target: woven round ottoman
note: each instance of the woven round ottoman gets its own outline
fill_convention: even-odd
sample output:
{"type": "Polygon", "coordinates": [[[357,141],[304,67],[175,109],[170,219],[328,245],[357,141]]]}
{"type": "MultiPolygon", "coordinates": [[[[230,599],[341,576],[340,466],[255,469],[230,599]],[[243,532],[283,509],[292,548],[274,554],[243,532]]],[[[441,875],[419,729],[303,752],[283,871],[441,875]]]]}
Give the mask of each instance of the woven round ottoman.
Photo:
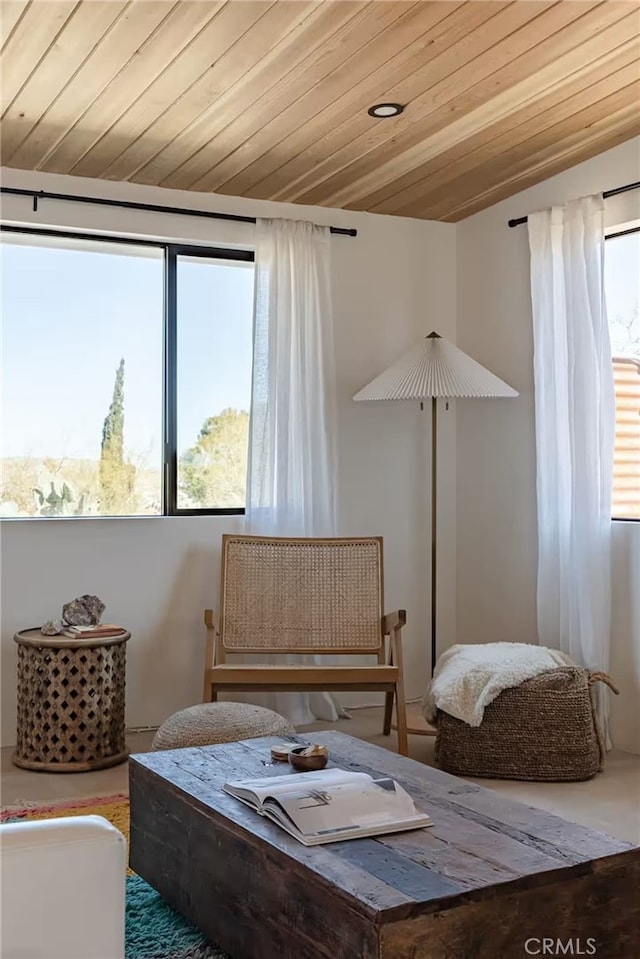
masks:
{"type": "Polygon", "coordinates": [[[174,714],[161,724],[152,742],[152,750],[165,750],[208,745],[264,736],[284,736],[294,734],[296,729],[283,717],[270,709],[245,703],[218,702],[193,705],[174,714]]]}

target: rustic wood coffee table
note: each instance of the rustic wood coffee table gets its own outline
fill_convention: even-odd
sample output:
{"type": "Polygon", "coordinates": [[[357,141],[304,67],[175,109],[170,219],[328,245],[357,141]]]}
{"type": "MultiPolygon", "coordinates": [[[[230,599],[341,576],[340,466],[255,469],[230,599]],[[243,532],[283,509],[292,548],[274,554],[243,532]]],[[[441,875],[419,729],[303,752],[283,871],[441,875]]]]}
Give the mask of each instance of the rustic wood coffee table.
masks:
{"type": "Polygon", "coordinates": [[[131,758],[131,867],[234,959],[525,959],[529,956],[595,956],[599,959],[636,959],[640,945],[640,849],[517,802],[381,748],[334,732],[314,734],[314,740],[326,743],[337,766],[396,778],[431,816],[435,825],[427,830],[306,848],[278,827],[220,790],[228,779],[288,774],[288,766],[269,766],[271,738],[220,745],[138,755],[131,758]]]}

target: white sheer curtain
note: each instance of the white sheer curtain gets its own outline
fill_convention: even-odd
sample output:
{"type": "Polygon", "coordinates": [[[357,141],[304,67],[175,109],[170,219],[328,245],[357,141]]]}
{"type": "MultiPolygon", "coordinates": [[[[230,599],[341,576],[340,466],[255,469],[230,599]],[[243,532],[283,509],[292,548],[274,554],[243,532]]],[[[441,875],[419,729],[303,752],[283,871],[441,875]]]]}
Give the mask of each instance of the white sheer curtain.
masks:
{"type": "MultiPolygon", "coordinates": [[[[541,644],[559,648],[590,669],[607,671],[609,665],[611,586],[610,554],[613,448],[615,425],[615,402],[612,361],[603,282],[604,254],[604,221],[602,196],[574,200],[567,205],[528,216],[531,263],[531,285],[533,309],[538,521],[538,580],[537,589],[538,633],[541,644]]],[[[607,744],[609,705],[607,692],[600,683],[598,709],[607,744]]]]}
{"type": "MultiPolygon", "coordinates": [[[[332,536],[336,530],[336,441],[335,368],[330,273],[330,230],[307,222],[263,219],[256,223],[256,264],[252,403],[250,427],[246,527],[247,532],[266,535],[301,536],[332,536]]],[[[295,726],[317,719],[334,721],[342,711],[334,696],[324,693],[264,693],[250,698],[287,716],[295,726]]]]}

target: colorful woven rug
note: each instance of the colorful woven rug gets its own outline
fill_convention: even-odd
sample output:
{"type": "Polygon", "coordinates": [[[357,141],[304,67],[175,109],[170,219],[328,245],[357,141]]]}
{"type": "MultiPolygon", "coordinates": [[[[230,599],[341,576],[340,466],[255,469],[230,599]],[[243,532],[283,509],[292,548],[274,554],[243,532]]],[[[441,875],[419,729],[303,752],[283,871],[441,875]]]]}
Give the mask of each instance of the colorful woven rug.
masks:
{"type": "MultiPolygon", "coordinates": [[[[209,942],[194,925],[184,918],[165,902],[153,888],[129,870],[127,880],[126,927],[126,959],[230,959],[227,955],[209,942]]],[[[25,820],[29,821],[78,815],[100,815],[113,823],[129,839],[129,804],[127,796],[122,794],[106,797],[67,801],[49,805],[8,807],[0,813],[0,821],[4,822],[25,820]]]]}

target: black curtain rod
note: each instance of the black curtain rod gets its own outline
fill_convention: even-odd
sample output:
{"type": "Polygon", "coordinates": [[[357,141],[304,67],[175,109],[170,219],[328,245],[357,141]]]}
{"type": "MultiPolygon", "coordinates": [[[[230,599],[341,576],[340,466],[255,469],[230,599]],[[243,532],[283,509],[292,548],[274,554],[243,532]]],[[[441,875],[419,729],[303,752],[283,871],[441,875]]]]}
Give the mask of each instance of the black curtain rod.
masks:
{"type": "MultiPolygon", "coordinates": [[[[603,198],[607,198],[633,190],[640,189],[640,181],[631,183],[624,186],[603,192],[603,198]]],[[[527,216],[508,220],[508,226],[512,228],[525,223],[529,220],[527,216]]]]}
{"type": "MultiPolygon", "coordinates": [[[[257,223],[257,218],[246,216],[176,207],[116,200],[70,194],[56,193],[4,187],[0,187],[0,194],[29,197],[33,199],[33,211],[37,212],[39,200],[49,200],[68,201],[80,203],[176,215],[181,215],[238,222],[257,223]]],[[[330,227],[330,233],[355,237],[358,231],[353,228],[346,228],[330,227]]]]}

